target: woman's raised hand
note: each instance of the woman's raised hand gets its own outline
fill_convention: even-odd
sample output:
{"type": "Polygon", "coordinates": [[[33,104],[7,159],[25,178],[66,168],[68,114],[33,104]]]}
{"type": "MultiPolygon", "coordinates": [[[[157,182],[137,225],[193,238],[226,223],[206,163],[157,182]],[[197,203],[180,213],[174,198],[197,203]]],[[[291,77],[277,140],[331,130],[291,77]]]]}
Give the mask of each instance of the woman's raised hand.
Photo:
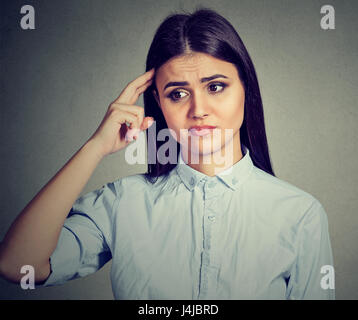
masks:
{"type": "Polygon", "coordinates": [[[144,117],[144,108],[139,106],[134,105],[137,101],[139,97],[152,83],[155,72],[153,68],[135,79],[129,83],[127,85],[116,100],[111,103],[100,125],[89,140],[95,141],[100,148],[100,151],[103,156],[117,152],[127,146],[132,140],[137,138],[140,131],[145,130],[150,127],[154,120],[152,117],[144,117]],[[126,124],[127,121],[130,125],[129,128],[126,124]]]}
{"type": "Polygon", "coordinates": [[[19,271],[22,266],[30,264],[36,271],[36,276],[34,280],[41,282],[48,278],[51,272],[50,257],[57,245],[61,229],[69,211],[100,161],[104,156],[124,148],[130,142],[125,139],[129,130],[125,122],[130,122],[132,129],[146,130],[150,125],[150,117],[144,118],[144,108],[133,105],[141,94],[149,87],[152,82],[154,70],[152,69],[128,84],[117,99],[110,105],[99,127],[91,137],[36,195],[22,211],[12,225],[0,244],[0,276],[11,281],[21,283],[23,276],[19,271]]]}

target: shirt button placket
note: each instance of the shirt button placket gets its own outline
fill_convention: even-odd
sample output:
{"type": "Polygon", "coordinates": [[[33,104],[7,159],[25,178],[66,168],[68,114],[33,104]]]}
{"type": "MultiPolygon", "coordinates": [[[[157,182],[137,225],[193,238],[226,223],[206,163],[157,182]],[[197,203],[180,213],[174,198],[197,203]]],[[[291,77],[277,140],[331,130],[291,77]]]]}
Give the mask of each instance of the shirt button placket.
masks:
{"type": "Polygon", "coordinates": [[[201,276],[200,286],[199,299],[205,299],[209,297],[211,291],[216,287],[216,283],[214,283],[216,280],[217,267],[213,265],[212,261],[213,255],[211,243],[212,239],[212,231],[213,225],[216,220],[216,214],[213,208],[217,200],[217,196],[216,192],[215,187],[217,183],[213,181],[205,183],[203,187],[204,197],[204,214],[203,229],[204,245],[202,257],[202,261],[201,276]]]}

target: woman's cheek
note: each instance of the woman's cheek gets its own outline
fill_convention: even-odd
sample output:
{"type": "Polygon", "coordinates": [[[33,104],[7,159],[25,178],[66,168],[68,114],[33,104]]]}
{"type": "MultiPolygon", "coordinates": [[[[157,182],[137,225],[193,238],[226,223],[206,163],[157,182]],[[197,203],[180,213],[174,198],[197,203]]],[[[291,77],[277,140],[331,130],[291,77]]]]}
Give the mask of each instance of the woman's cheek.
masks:
{"type": "Polygon", "coordinates": [[[166,120],[169,130],[170,128],[170,133],[177,142],[179,142],[180,138],[180,132],[181,128],[184,128],[184,126],[181,127],[180,125],[180,121],[174,117],[170,117],[172,116],[168,117],[167,116],[166,120]]]}

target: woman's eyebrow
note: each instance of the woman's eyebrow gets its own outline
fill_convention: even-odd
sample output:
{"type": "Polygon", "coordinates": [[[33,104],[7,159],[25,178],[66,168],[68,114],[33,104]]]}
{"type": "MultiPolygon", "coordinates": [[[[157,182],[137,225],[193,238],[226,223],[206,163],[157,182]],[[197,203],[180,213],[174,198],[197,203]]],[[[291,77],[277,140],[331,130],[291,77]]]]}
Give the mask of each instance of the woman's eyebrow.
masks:
{"type": "MultiPolygon", "coordinates": [[[[201,83],[207,82],[214,79],[219,78],[228,78],[227,76],[220,74],[216,74],[211,76],[202,78],[200,80],[201,83]]],[[[165,89],[172,86],[183,86],[188,85],[190,84],[186,81],[181,81],[183,82],[168,82],[165,86],[163,90],[163,91],[167,90],[165,89]]]]}

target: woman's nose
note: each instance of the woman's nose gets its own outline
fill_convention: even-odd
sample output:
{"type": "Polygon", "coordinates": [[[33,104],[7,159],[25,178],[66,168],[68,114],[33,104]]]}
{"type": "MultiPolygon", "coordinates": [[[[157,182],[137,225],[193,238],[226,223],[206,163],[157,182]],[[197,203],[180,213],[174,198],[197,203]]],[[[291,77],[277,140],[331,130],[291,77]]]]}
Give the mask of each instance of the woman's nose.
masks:
{"type": "Polygon", "coordinates": [[[194,94],[191,103],[191,108],[190,113],[191,117],[195,119],[207,117],[209,115],[209,111],[208,102],[204,97],[197,94],[194,94]]]}

